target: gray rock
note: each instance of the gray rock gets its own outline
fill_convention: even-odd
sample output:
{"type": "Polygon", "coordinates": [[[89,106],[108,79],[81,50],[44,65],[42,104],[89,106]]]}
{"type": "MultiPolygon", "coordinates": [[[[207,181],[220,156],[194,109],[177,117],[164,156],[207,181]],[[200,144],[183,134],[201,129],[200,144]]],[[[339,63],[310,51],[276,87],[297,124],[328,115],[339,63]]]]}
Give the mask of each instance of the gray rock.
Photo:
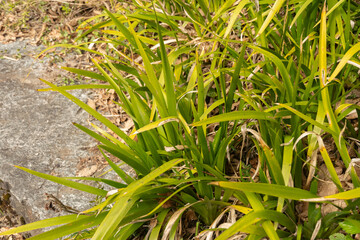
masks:
{"type": "MultiPolygon", "coordinates": [[[[94,195],[88,194],[62,186],[32,175],[18,169],[12,165],[17,165],[41,172],[58,176],[75,176],[79,159],[89,156],[88,149],[96,145],[95,141],[71,124],[75,122],[86,125],[88,114],[82,110],[75,104],[60,94],[52,92],[38,92],[37,88],[43,88],[44,84],[37,78],[41,77],[47,79],[48,67],[47,60],[35,60],[33,56],[40,52],[41,48],[29,45],[25,42],[18,42],[0,46],[0,167],[0,179],[7,183],[10,189],[12,196],[28,223],[29,222],[56,216],[60,214],[45,209],[45,193],[53,194],[65,204],[79,210],[83,210],[89,207],[94,195]]],[[[84,91],[76,91],[71,93],[86,102],[89,95],[84,91]]]]}

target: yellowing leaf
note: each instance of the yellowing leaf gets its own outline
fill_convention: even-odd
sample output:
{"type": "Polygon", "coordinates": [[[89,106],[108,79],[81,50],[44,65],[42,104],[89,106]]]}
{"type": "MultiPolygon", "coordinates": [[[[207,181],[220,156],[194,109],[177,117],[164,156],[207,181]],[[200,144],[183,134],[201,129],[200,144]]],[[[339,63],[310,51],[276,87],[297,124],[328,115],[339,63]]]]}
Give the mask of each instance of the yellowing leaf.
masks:
{"type": "Polygon", "coordinates": [[[170,117],[166,117],[151,123],[137,130],[133,133],[131,134],[135,135],[139,133],[147,131],[161,126],[167,123],[172,122],[174,121],[179,122],[179,119],[177,117],[169,116],[170,117]]]}
{"type": "Polygon", "coordinates": [[[286,0],[277,0],[271,9],[269,14],[264,22],[260,28],[258,33],[257,36],[261,35],[262,33],[268,26],[275,15],[280,9],[285,1],[286,0]]]}
{"type": "Polygon", "coordinates": [[[360,42],[356,44],[347,51],[333,72],[328,80],[328,81],[332,81],[339,73],[344,67],[346,63],[350,60],[353,55],[359,51],[360,51],[360,42]]]}

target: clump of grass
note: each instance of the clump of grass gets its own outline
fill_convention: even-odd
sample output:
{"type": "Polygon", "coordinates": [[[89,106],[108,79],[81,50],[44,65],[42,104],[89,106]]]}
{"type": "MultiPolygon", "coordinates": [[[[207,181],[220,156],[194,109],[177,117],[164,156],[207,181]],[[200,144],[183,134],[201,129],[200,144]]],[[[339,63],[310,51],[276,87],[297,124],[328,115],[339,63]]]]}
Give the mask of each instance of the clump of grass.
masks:
{"type": "Polygon", "coordinates": [[[357,233],[358,217],[359,178],[355,170],[356,158],[351,157],[347,149],[349,142],[347,132],[359,136],[359,130],[350,127],[345,115],[360,106],[343,103],[348,90],[345,79],[358,67],[356,55],[360,48],[357,31],[351,24],[358,9],[354,1],[300,1],[292,4],[279,0],[270,6],[267,2],[237,1],[175,1],[136,1],[128,8],[119,6],[117,14],[108,11],[84,23],[82,37],[97,31],[99,39],[74,46],[62,45],[99,55],[92,61],[98,72],[71,68],[64,69],[80,75],[107,82],[107,84],[78,85],[59,87],[43,80],[51,87],[47,90],[58,91],[88,112],[103,124],[103,128],[92,123],[93,130],[79,124],[74,125],[100,142],[99,148],[110,165],[124,182],[118,182],[97,178],[85,180],[100,181],[113,187],[109,192],[72,181],[68,178],[59,178],[20,167],[19,168],[43,178],[100,196],[102,202],[78,216],[70,215],[26,225],[2,234],[8,234],[61,224],[57,229],[38,235],[39,239],[52,239],[76,232],[82,238],[105,239],[192,239],[228,239],[245,235],[250,239],[294,239],[336,238],[341,228],[349,235],[357,233]],[[111,89],[118,95],[119,104],[134,121],[134,130],[129,136],[96,111],[70,94],[67,90],[98,88],[111,89]],[[338,193],[318,197],[319,169],[324,164],[330,180],[338,193]],[[132,177],[109,159],[105,153],[114,155],[134,169],[137,178],[132,177]],[[344,174],[340,176],[329,153],[328,138],[332,142],[342,164],[344,174]],[[321,210],[335,200],[344,200],[342,205],[326,215],[321,210]],[[95,19],[101,20],[87,28],[87,23],[95,19]],[[92,50],[94,44],[102,47],[92,50]],[[118,136],[109,135],[109,130],[118,136]]]}

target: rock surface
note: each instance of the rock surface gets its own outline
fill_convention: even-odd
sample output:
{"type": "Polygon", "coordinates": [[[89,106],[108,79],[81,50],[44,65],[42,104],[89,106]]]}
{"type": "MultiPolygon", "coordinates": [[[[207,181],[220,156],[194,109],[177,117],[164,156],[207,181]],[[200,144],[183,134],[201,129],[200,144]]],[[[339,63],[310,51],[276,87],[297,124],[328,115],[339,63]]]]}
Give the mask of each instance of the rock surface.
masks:
{"type": "MultiPolygon", "coordinates": [[[[54,195],[65,204],[79,210],[83,210],[90,206],[89,201],[93,199],[93,195],[83,193],[42,179],[15,168],[13,165],[18,165],[41,172],[58,176],[75,176],[77,171],[77,165],[80,159],[88,157],[90,148],[94,147],[96,143],[90,137],[73,126],[72,121],[85,125],[88,115],[75,104],[58,93],[50,92],[38,92],[37,89],[45,87],[38,78],[43,78],[49,80],[47,60],[35,60],[33,56],[40,52],[41,48],[29,45],[25,42],[16,42],[0,46],[0,167],[0,178],[8,187],[11,193],[11,198],[17,210],[29,222],[59,215],[59,213],[45,209],[46,202],[45,193],[54,195]]],[[[77,97],[86,102],[89,95],[83,91],[71,92],[77,97]]]]}

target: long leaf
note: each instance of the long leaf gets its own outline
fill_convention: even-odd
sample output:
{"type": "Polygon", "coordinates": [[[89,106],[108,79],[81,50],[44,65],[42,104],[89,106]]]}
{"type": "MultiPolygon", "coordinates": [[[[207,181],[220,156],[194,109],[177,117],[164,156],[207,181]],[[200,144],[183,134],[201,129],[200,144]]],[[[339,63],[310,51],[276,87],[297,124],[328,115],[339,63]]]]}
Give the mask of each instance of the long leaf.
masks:
{"type": "Polygon", "coordinates": [[[334,200],[347,200],[360,198],[360,188],[356,188],[348,191],[335,194],[326,196],[324,197],[316,198],[302,199],[300,200],[312,202],[334,200]]]}
{"type": "Polygon", "coordinates": [[[134,181],[134,179],[126,173],[117,165],[110,160],[104,153],[104,152],[100,149],[101,152],[104,157],[113,170],[120,176],[122,180],[128,184],[129,184],[134,181]]]}
{"type": "Polygon", "coordinates": [[[71,214],[73,215],[68,215],[57,217],[46,219],[20,226],[0,233],[0,236],[6,235],[10,235],[15,233],[19,233],[33,230],[48,227],[64,224],[85,218],[89,217],[84,215],[83,215],[71,214]]]}
{"type": "Polygon", "coordinates": [[[154,122],[148,124],[135,131],[136,132],[132,133],[133,135],[138,134],[143,132],[148,131],[152,129],[157,128],[167,123],[172,122],[174,121],[179,122],[179,119],[176,117],[170,116],[158,120],[154,122]]]}
{"type": "Polygon", "coordinates": [[[94,235],[93,239],[109,239],[119,223],[125,216],[125,215],[129,210],[132,205],[135,204],[136,199],[132,198],[134,194],[138,189],[143,187],[151,181],[168,170],[180,163],[185,159],[175,159],[165,163],[144,177],[140,179],[129,184],[127,188],[121,190],[120,194],[115,198],[117,199],[115,204],[107,216],[101,224],[94,235]]]}
{"type": "MultiPolygon", "coordinates": [[[[307,0],[304,2],[299,3],[302,4],[299,10],[296,11],[296,15],[295,16],[290,24],[290,29],[293,26],[296,21],[304,11],[309,4],[313,2],[312,0],[307,0]]],[[[302,21],[301,19],[300,21],[302,21]]]]}
{"type": "Polygon", "coordinates": [[[107,192],[107,191],[100,189],[84,184],[68,180],[60,177],[56,177],[51,175],[46,174],[31,170],[23,167],[18,166],[14,166],[16,167],[31,174],[60,184],[82,191],[101,196],[106,196],[107,192]]]}
{"type": "Polygon", "coordinates": [[[286,0],[276,0],[275,4],[274,4],[269,13],[266,19],[260,28],[258,34],[257,32],[257,36],[261,35],[263,32],[268,26],[274,17],[275,15],[280,9],[285,1],[286,0]]]}
{"type": "Polygon", "coordinates": [[[118,18],[117,18],[110,12],[106,9],[104,9],[107,14],[111,19],[117,27],[122,33],[130,43],[130,44],[135,47],[137,46],[137,42],[136,44],[134,37],[128,29],[120,22],[118,18]]]}
{"type": "Polygon", "coordinates": [[[249,111],[241,111],[226,113],[219,115],[203,120],[190,124],[193,126],[198,126],[227,121],[237,120],[250,119],[256,119],[261,120],[259,119],[266,120],[272,120],[272,114],[266,113],[267,112],[262,112],[247,110],[249,111]]]}
{"type": "Polygon", "coordinates": [[[286,96],[288,101],[291,102],[289,101],[293,99],[293,83],[291,82],[290,75],[284,64],[280,58],[271,52],[257,46],[249,44],[248,46],[258,52],[263,54],[268,58],[275,64],[279,71],[283,80],[284,84],[286,88],[287,95],[286,96]]]}
{"type": "MultiPolygon", "coordinates": [[[[75,85],[63,86],[59,87],[60,89],[64,90],[68,90],[85,89],[111,89],[111,86],[106,84],[87,84],[85,85],[75,85]]],[[[47,91],[55,91],[51,88],[40,88],[42,89],[38,89],[36,90],[40,92],[47,91]]]]}
{"type": "Polygon", "coordinates": [[[330,133],[335,135],[335,132],[323,124],[314,120],[310,117],[289,106],[280,103],[278,105],[287,109],[295,114],[306,121],[318,127],[326,132],[330,133]]]}
{"type": "Polygon", "coordinates": [[[171,115],[175,115],[177,114],[176,109],[176,101],[174,85],[175,81],[174,74],[170,65],[162,35],[160,28],[160,23],[158,22],[157,15],[156,16],[158,30],[160,46],[161,58],[164,75],[165,81],[166,96],[167,106],[169,110],[169,114],[171,115]]]}
{"type": "Polygon", "coordinates": [[[99,148],[103,149],[115,156],[133,168],[138,172],[142,174],[146,174],[150,171],[145,164],[145,167],[142,162],[137,158],[132,155],[128,154],[128,152],[124,151],[123,150],[117,147],[113,148],[114,147],[104,145],[100,145],[99,148]]]}
{"type": "Polygon", "coordinates": [[[314,198],[317,196],[310,192],[302,189],[289,187],[281,185],[262,183],[258,183],[236,182],[212,182],[211,184],[230,189],[248,192],[252,192],[264,194],[289,199],[297,200],[310,198],[314,198]]]}
{"type": "Polygon", "coordinates": [[[353,55],[359,51],[360,51],[360,42],[351,47],[347,52],[346,52],[341,60],[337,66],[334,71],[331,75],[328,80],[329,82],[333,80],[340,72],[344,67],[346,63],[350,60],[353,55]]]}
{"type": "Polygon", "coordinates": [[[57,228],[46,232],[35,236],[28,239],[31,240],[51,240],[58,239],[61,237],[74,233],[78,232],[85,229],[89,229],[101,223],[108,212],[104,212],[100,214],[80,219],[57,228]]]}
{"type": "Polygon", "coordinates": [[[116,229],[118,225],[126,215],[131,208],[136,202],[137,198],[130,199],[131,196],[126,196],[116,201],[114,205],[109,212],[96,231],[92,239],[96,240],[109,239],[113,236],[113,233],[116,229]]]}
{"type": "Polygon", "coordinates": [[[241,11],[244,7],[244,6],[250,2],[249,0],[242,0],[236,7],[234,11],[231,14],[230,21],[229,19],[228,25],[227,27],[224,35],[223,38],[227,38],[227,37],[229,34],[233,29],[233,25],[234,25],[237,18],[241,11]]]}
{"type": "Polygon", "coordinates": [[[249,227],[263,219],[265,220],[265,219],[269,220],[276,221],[285,226],[291,231],[295,231],[295,226],[293,222],[287,217],[283,214],[272,210],[260,210],[258,211],[254,211],[247,214],[242,217],[235,223],[229,228],[226,230],[218,237],[214,240],[226,240],[238,232],[242,231],[244,232],[248,232],[247,230],[249,227]]]}

